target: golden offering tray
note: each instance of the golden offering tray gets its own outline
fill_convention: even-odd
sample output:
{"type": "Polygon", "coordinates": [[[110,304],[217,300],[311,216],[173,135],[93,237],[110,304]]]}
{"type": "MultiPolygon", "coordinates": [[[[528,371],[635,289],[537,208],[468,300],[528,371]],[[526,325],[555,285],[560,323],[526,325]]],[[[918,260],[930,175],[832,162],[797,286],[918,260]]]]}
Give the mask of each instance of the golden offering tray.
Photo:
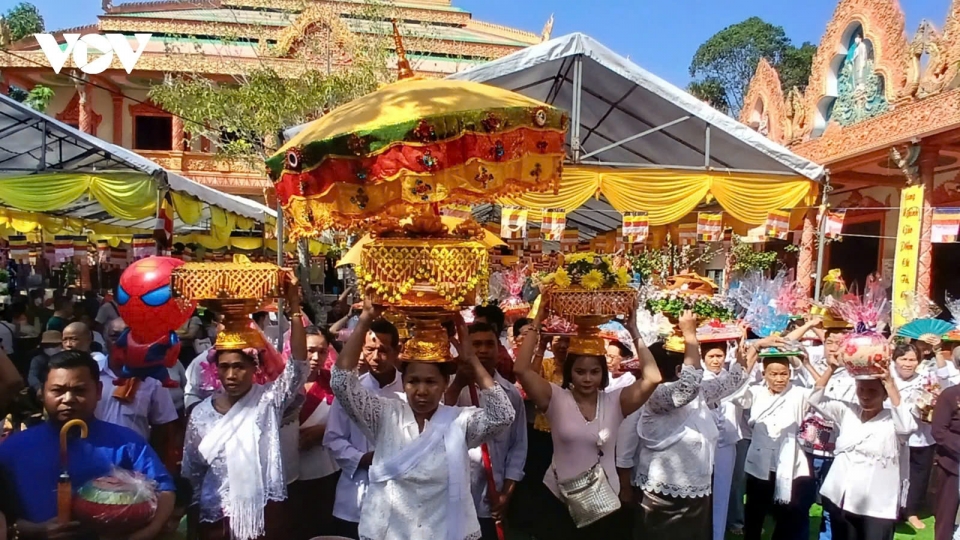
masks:
{"type": "Polygon", "coordinates": [[[187,298],[207,303],[215,312],[224,314],[223,325],[217,336],[216,348],[220,350],[232,350],[250,347],[260,349],[266,346],[261,333],[251,327],[250,315],[283,293],[287,278],[285,270],[271,263],[254,263],[242,255],[235,255],[233,262],[186,263],[173,270],[171,277],[171,288],[175,297],[187,298]]]}
{"type": "Polygon", "coordinates": [[[481,241],[486,233],[474,220],[464,220],[451,230],[434,211],[413,217],[410,223],[403,225],[395,218],[382,218],[371,225],[372,240],[363,246],[356,270],[359,285],[365,290],[372,290],[374,303],[388,308],[389,319],[410,335],[400,356],[403,361],[445,362],[450,360],[449,338],[441,323],[463,307],[476,305],[486,300],[489,277],[489,250],[481,241]],[[397,324],[402,318],[407,324],[397,324]]]}
{"type": "Polygon", "coordinates": [[[599,335],[599,327],[620,315],[628,315],[634,309],[638,291],[630,287],[589,290],[579,287],[548,289],[545,294],[549,310],[556,315],[577,324],[578,334],[571,338],[569,351],[574,354],[594,356],[605,356],[605,340],[599,335]]]}

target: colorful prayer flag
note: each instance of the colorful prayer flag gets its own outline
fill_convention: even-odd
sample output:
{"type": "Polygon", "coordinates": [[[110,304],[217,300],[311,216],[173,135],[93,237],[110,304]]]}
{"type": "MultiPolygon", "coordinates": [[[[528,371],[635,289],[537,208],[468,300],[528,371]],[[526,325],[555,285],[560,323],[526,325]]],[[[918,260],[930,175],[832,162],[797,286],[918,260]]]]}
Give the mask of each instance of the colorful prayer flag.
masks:
{"type": "Polygon", "coordinates": [[[777,210],[769,212],[765,224],[765,236],[769,238],[786,239],[789,231],[789,223],[790,211],[785,211],[777,210]]]}
{"type": "Polygon", "coordinates": [[[30,252],[30,248],[26,236],[15,235],[9,237],[10,257],[11,258],[18,262],[24,262],[28,260],[30,252]]]}
{"type": "Polygon", "coordinates": [[[137,234],[133,236],[132,247],[133,256],[135,260],[151,256],[157,255],[157,243],[153,236],[146,234],[137,234]]]}
{"type": "Polygon", "coordinates": [[[649,234],[649,218],[647,212],[625,212],[623,215],[622,230],[622,235],[624,243],[629,245],[641,243],[644,243],[649,234]]]}
{"type": "Polygon", "coordinates": [[[837,238],[841,236],[843,225],[845,218],[846,210],[838,210],[836,211],[828,211],[826,214],[826,218],[824,234],[826,238],[837,238]]]}
{"type": "Polygon", "coordinates": [[[501,208],[501,238],[508,239],[522,239],[526,237],[526,230],[528,210],[517,207],[510,207],[506,206],[501,208]]]}
{"type": "Polygon", "coordinates": [[[698,223],[687,223],[678,225],[679,237],[679,245],[696,245],[698,240],[698,223]]]}
{"type": "Polygon", "coordinates": [[[74,243],[73,236],[61,235],[56,235],[54,241],[54,263],[61,264],[66,261],[73,258],[74,254],[74,243]]]}
{"type": "Polygon", "coordinates": [[[935,243],[944,243],[957,242],[960,231],[960,208],[934,208],[931,235],[931,241],[935,243]]]}
{"type": "Polygon", "coordinates": [[[552,241],[558,241],[562,240],[565,226],[565,210],[561,208],[546,209],[542,213],[542,219],[540,231],[543,240],[552,241]]]}
{"type": "MultiPolygon", "coordinates": [[[[168,253],[173,247],[173,236],[174,210],[171,192],[165,191],[160,201],[157,211],[157,218],[154,233],[156,244],[153,249],[155,255],[158,249],[168,253]]],[[[135,249],[134,254],[136,258],[140,258],[135,249]]]]}
{"type": "Polygon", "coordinates": [[[565,228],[560,241],[561,247],[561,252],[566,253],[572,253],[577,251],[577,245],[579,241],[579,231],[575,228],[565,228]]]}
{"type": "Polygon", "coordinates": [[[717,242],[721,240],[722,236],[722,213],[718,212],[698,212],[697,237],[700,242],[717,242]]]}

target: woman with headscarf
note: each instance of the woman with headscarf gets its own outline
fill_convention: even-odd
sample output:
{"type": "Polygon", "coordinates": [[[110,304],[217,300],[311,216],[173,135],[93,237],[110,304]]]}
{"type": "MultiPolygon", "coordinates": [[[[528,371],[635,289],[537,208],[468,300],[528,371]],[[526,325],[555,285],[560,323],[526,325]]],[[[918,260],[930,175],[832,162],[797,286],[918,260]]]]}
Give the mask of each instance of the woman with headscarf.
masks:
{"type": "Polygon", "coordinates": [[[199,514],[199,540],[286,540],[289,536],[283,503],[287,496],[281,453],[280,428],[284,411],[298,396],[307,374],[305,330],[301,320],[299,289],[294,278],[288,289],[287,299],[293,323],[290,337],[291,357],[275,381],[255,385],[255,374],[267,367],[267,355],[280,356],[267,342],[262,333],[250,326],[242,335],[220,333],[214,359],[221,390],[201,402],[192,412],[187,429],[181,475],[190,480],[199,514]]]}
{"type": "Polygon", "coordinates": [[[515,417],[514,408],[503,389],[493,380],[472,351],[462,319],[458,321],[462,358],[472,366],[480,392],[482,408],[446,406],[440,403],[456,364],[451,362],[428,362],[414,357],[400,363],[400,369],[406,400],[389,399],[373,393],[361,384],[356,370],[366,336],[377,314],[368,291],[358,323],[333,367],[331,385],[337,401],[350,419],[359,425],[376,447],[368,473],[370,485],[361,510],[359,537],[371,540],[472,540],[480,537],[481,531],[470,489],[470,462],[468,450],[508,429],[515,417]]]}

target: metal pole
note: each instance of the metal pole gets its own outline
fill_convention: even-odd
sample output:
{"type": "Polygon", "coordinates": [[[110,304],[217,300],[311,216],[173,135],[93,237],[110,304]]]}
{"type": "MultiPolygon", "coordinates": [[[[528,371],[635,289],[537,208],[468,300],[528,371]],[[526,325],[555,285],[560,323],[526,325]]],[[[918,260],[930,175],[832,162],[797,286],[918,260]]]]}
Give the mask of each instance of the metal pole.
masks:
{"type": "Polygon", "coordinates": [[[42,136],[41,139],[42,144],[40,158],[39,162],[38,171],[43,171],[47,169],[46,160],[47,140],[47,136],[48,126],[46,121],[44,120],[41,125],[42,136]]]}
{"type": "MultiPolygon", "coordinates": [[[[276,210],[277,211],[276,224],[277,252],[277,265],[284,268],[284,231],[283,210],[278,198],[276,210]]],[[[285,331],[284,310],[284,300],[282,296],[277,300],[278,312],[278,349],[282,351],[283,347],[283,340],[285,331]]]]}
{"type": "Polygon", "coordinates": [[[583,56],[579,55],[575,57],[574,64],[573,87],[571,129],[571,143],[574,163],[579,163],[581,150],[580,139],[581,106],[582,96],[582,66],[583,56]]]}
{"type": "Polygon", "coordinates": [[[818,240],[817,269],[815,279],[815,290],[814,299],[819,301],[821,294],[824,257],[826,239],[825,235],[826,229],[826,212],[828,205],[827,201],[828,195],[831,190],[829,172],[826,172],[822,188],[820,210],[820,219],[818,235],[818,240]]]}
{"type": "Polygon", "coordinates": [[[705,129],[705,140],[704,163],[704,168],[710,168],[711,141],[711,131],[709,123],[705,129]]]}

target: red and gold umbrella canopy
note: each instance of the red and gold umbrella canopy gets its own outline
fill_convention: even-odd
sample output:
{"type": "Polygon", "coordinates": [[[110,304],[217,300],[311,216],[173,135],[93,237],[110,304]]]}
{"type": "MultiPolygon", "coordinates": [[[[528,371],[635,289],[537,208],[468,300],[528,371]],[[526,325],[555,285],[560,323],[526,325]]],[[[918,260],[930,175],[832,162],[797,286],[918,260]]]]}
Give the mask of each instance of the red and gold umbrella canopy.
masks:
{"type": "Polygon", "coordinates": [[[398,81],[340,107],[311,123],[267,161],[291,235],[312,237],[329,228],[344,229],[358,226],[365,219],[386,214],[401,216],[416,213],[419,207],[484,202],[533,190],[542,191],[556,189],[561,174],[568,117],[563,111],[517,93],[479,83],[411,78],[398,81]]]}

